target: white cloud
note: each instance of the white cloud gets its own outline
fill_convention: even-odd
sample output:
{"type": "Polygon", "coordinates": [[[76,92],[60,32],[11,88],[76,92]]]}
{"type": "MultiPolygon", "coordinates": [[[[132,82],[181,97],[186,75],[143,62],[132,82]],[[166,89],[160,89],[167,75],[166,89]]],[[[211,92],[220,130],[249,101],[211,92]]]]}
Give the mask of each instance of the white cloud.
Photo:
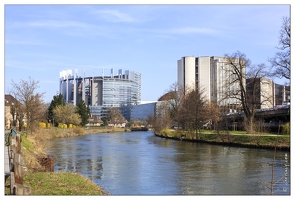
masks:
{"type": "Polygon", "coordinates": [[[110,22],[136,22],[137,20],[131,16],[125,13],[121,12],[117,10],[99,10],[94,13],[99,14],[99,17],[101,17],[106,20],[110,22]]]}

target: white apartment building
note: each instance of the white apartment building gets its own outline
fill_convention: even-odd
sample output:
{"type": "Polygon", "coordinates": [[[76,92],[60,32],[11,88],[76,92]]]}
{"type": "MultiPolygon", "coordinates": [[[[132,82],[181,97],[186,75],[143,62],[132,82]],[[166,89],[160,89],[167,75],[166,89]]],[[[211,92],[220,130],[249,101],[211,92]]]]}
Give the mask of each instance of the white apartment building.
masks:
{"type": "Polygon", "coordinates": [[[198,58],[191,56],[186,56],[188,57],[183,57],[179,60],[178,61],[178,87],[179,89],[183,89],[184,91],[188,91],[192,89],[194,90],[197,84],[199,88],[205,89],[204,93],[205,97],[209,100],[211,100],[211,94],[210,96],[211,91],[210,84],[210,73],[211,69],[210,64],[210,57],[198,57],[198,58]]]}
{"type": "Polygon", "coordinates": [[[229,66],[226,62],[224,57],[212,56],[202,56],[200,57],[186,56],[177,61],[178,69],[178,75],[177,79],[178,83],[178,88],[186,90],[191,89],[197,89],[194,87],[197,87],[204,91],[204,96],[207,100],[216,104],[220,107],[224,108],[228,112],[236,112],[240,107],[240,102],[235,98],[229,98],[228,95],[229,91],[235,90],[238,88],[238,84],[230,84],[228,83],[234,79],[233,74],[230,74],[229,66]]]}

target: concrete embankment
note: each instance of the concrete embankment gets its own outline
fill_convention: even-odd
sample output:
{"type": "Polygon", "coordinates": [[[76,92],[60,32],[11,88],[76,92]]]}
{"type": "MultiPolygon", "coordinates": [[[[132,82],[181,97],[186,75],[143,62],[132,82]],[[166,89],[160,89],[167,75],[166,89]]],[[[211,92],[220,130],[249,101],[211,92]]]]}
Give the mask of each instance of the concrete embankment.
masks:
{"type": "Polygon", "coordinates": [[[237,147],[263,149],[286,151],[290,151],[290,139],[288,136],[266,135],[249,135],[245,134],[241,135],[239,134],[235,135],[231,134],[203,133],[195,134],[197,133],[190,133],[176,132],[171,131],[168,135],[167,132],[163,133],[158,133],[154,132],[154,135],[160,137],[170,139],[202,143],[206,143],[214,145],[219,145],[237,147]]]}

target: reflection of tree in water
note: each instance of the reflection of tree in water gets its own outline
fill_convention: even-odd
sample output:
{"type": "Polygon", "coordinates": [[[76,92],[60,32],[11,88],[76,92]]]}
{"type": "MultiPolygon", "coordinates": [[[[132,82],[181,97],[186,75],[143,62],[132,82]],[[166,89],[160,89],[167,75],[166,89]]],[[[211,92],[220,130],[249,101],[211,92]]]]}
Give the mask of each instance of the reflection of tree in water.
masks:
{"type": "Polygon", "coordinates": [[[284,153],[284,164],[280,161],[276,160],[277,153],[276,148],[278,140],[278,134],[277,137],[274,151],[273,158],[271,163],[265,163],[260,165],[266,167],[267,165],[268,172],[269,172],[267,177],[269,177],[270,178],[266,181],[259,178],[259,181],[267,190],[264,192],[271,195],[280,193],[281,194],[290,194],[290,189],[289,174],[288,174],[290,169],[289,166],[290,166],[288,153],[284,153]],[[279,167],[283,167],[285,168],[283,172],[275,173],[278,170],[274,170],[279,167]],[[271,170],[268,169],[271,168],[271,170]]]}

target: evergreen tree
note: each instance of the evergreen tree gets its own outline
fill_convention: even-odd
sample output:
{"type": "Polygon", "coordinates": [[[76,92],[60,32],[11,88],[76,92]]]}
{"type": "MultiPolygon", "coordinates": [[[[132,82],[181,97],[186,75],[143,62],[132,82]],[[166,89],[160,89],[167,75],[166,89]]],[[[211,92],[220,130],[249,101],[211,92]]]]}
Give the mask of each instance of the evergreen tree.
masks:
{"type": "Polygon", "coordinates": [[[80,115],[81,121],[80,125],[83,126],[85,126],[88,122],[88,120],[90,116],[90,112],[89,107],[88,108],[83,100],[80,100],[77,106],[76,107],[76,113],[80,115]]]}
{"type": "Polygon", "coordinates": [[[52,100],[48,109],[48,119],[52,121],[53,121],[54,118],[52,117],[54,116],[53,111],[56,107],[60,105],[64,106],[65,104],[63,97],[63,95],[61,94],[57,95],[56,94],[53,98],[53,100],[52,100]]]}

